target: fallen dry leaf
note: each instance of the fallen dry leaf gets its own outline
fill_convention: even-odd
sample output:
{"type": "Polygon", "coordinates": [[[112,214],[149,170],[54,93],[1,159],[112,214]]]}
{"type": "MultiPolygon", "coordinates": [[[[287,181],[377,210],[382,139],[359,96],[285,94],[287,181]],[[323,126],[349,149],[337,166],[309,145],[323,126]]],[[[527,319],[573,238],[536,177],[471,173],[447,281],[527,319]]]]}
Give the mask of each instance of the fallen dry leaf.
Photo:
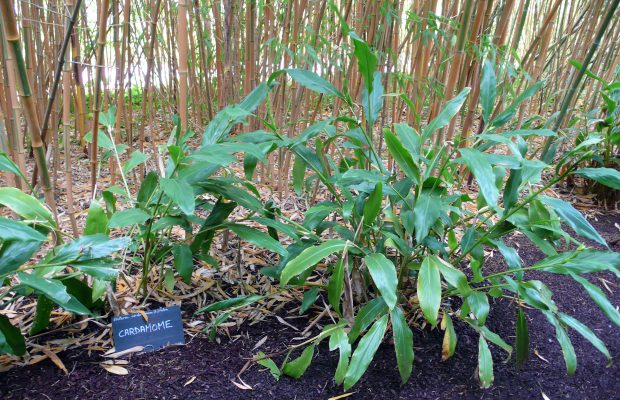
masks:
{"type": "Polygon", "coordinates": [[[267,335],[265,336],[257,342],[251,350],[252,351],[256,350],[258,348],[263,345],[266,341],[268,337],[267,335]]]}
{"type": "Polygon", "coordinates": [[[144,348],[143,346],[137,346],[118,352],[112,351],[115,349],[113,348],[104,354],[105,357],[112,358],[117,358],[124,355],[133,353],[137,352],[141,352],[144,348]]]}
{"type": "Polygon", "coordinates": [[[239,378],[239,380],[243,383],[238,383],[233,380],[230,381],[238,388],[242,390],[253,390],[253,388],[252,387],[248,385],[239,378]]]}
{"type": "Polygon", "coordinates": [[[541,355],[539,353],[537,349],[535,349],[534,352],[535,355],[543,361],[547,363],[549,363],[549,361],[541,355]]]}
{"type": "Polygon", "coordinates": [[[36,348],[40,349],[53,363],[67,375],[68,375],[68,371],[64,364],[57,355],[56,353],[49,349],[41,346],[37,346],[36,348]]]}
{"type": "Polygon", "coordinates": [[[327,400],[337,400],[345,398],[350,396],[353,395],[353,392],[349,392],[351,393],[346,393],[333,397],[331,397],[327,400]]]}
{"type": "Polygon", "coordinates": [[[282,318],[281,317],[276,315],[276,319],[281,323],[295,330],[295,331],[299,331],[299,329],[287,322],[282,318]]]}
{"type": "Polygon", "coordinates": [[[146,311],[140,310],[137,311],[137,312],[142,315],[143,319],[148,323],[148,315],[144,312],[146,311]]]}
{"type": "Polygon", "coordinates": [[[126,368],[116,365],[100,364],[105,370],[113,374],[118,375],[125,376],[123,375],[128,375],[129,372],[126,368]]]}

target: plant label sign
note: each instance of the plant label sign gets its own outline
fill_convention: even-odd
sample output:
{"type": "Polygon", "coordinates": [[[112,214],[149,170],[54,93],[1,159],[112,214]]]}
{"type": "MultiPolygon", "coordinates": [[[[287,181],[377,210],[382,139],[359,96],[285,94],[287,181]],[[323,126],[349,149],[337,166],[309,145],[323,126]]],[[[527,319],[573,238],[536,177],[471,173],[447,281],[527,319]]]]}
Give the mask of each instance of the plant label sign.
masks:
{"type": "Polygon", "coordinates": [[[115,349],[117,352],[138,346],[144,346],[144,352],[154,351],[169,345],[185,343],[180,309],[179,305],[155,310],[146,311],[147,320],[140,314],[131,314],[126,316],[112,317],[112,326],[115,349]]]}

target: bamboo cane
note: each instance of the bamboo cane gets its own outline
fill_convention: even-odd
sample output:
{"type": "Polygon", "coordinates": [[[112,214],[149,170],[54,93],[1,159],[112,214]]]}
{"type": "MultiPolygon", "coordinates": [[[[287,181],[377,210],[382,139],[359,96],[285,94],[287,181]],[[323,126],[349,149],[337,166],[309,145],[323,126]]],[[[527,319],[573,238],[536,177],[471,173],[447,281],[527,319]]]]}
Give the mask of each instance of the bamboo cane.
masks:
{"type": "Polygon", "coordinates": [[[17,88],[24,110],[36,162],[38,167],[46,202],[54,214],[57,215],[57,209],[52,186],[45,158],[45,151],[40,134],[40,128],[36,108],[32,94],[27,74],[25,62],[22,53],[20,43],[20,37],[13,7],[10,1],[0,1],[0,10],[2,14],[6,36],[5,36],[9,51],[15,59],[19,76],[17,88]]]}

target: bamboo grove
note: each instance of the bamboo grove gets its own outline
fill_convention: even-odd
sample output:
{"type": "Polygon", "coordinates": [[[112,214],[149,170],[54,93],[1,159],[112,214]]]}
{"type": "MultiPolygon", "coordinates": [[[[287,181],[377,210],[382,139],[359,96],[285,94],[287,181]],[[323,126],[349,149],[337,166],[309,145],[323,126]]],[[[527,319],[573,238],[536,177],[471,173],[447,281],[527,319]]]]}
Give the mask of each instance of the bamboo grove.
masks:
{"type": "MultiPolygon", "coordinates": [[[[163,169],[159,148],[173,124],[172,114],[179,116],[181,132],[201,130],[222,107],[239,102],[278,69],[291,68],[310,69],[356,99],[362,96],[363,75],[348,55],[354,49],[347,32],[355,31],[380,54],[377,61],[387,95],[379,114],[382,126],[406,121],[416,129],[435,117],[445,103],[466,87],[474,88],[459,116],[435,136],[435,143],[450,142],[462,146],[483,129],[478,105],[483,54],[491,54],[499,70],[498,103],[520,96],[530,83],[545,79],[542,91],[519,106],[517,129],[535,116],[548,117],[562,108],[562,116],[556,119],[556,129],[568,127],[572,109],[593,109],[602,81],[584,78],[580,62],[586,62],[589,72],[611,82],[620,59],[620,20],[615,13],[618,1],[600,0],[543,1],[533,0],[354,1],[350,0],[181,0],[177,2],[154,0],[2,0],[0,95],[0,146],[21,169],[25,179],[16,174],[5,174],[5,185],[42,191],[49,207],[56,213],[58,199],[70,217],[73,234],[78,234],[73,197],[75,154],[86,154],[90,161],[79,166],[90,170],[89,193],[95,197],[101,177],[109,177],[109,185],[138,181],[147,168],[142,164],[130,177],[123,176],[114,157],[102,164],[100,120],[113,111],[115,120],[112,136],[116,144],[127,144],[128,151],[117,157],[138,159],[150,153],[148,168],[163,169]]],[[[282,74],[278,86],[246,126],[235,126],[236,132],[261,130],[267,110],[275,125],[284,127],[289,136],[302,131],[322,114],[337,116],[345,104],[308,91],[282,74]]],[[[268,184],[282,197],[287,197],[292,164],[290,152],[280,150],[256,171],[257,179],[268,184]]],[[[383,149],[382,133],[375,131],[372,139],[383,149]]]]}

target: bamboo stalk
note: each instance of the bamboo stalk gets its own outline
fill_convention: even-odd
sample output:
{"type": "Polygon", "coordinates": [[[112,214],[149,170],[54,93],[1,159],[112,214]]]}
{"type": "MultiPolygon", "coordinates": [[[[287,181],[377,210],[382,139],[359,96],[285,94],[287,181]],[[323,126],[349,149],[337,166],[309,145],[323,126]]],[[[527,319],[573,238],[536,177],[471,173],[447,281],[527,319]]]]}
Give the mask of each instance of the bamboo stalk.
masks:
{"type": "MultiPolygon", "coordinates": [[[[620,3],[620,0],[612,0],[610,4],[604,19],[591,45],[579,71],[571,83],[569,90],[565,93],[558,116],[554,123],[553,130],[557,131],[561,128],[563,121],[569,110],[569,106],[578,87],[593,57],[599,46],[602,37],[610,23],[617,8],[620,3]]],[[[545,142],[541,152],[541,160],[547,162],[551,162],[556,152],[551,148],[555,138],[550,136],[545,142]]]]}
{"type": "Polygon", "coordinates": [[[98,158],[98,141],[99,117],[101,110],[101,83],[104,71],[104,51],[106,42],[107,28],[107,21],[109,4],[109,0],[101,0],[99,12],[97,47],[97,54],[96,58],[97,62],[95,75],[94,90],[93,123],[92,121],[92,139],[90,156],[91,170],[91,177],[90,181],[91,189],[91,195],[94,197],[96,191],[98,158]]]}
{"type": "Polygon", "coordinates": [[[20,37],[16,19],[11,1],[1,1],[0,6],[5,28],[5,36],[8,46],[8,50],[12,55],[16,62],[19,78],[17,88],[23,107],[29,131],[36,162],[38,167],[46,202],[56,217],[57,209],[52,186],[46,162],[44,145],[40,135],[40,128],[35,103],[32,94],[24,60],[21,49],[20,42],[20,37]]]}
{"type": "Polygon", "coordinates": [[[178,3],[177,28],[178,40],[177,39],[178,49],[178,64],[179,86],[179,99],[178,103],[181,129],[181,135],[184,135],[187,130],[187,112],[188,80],[188,43],[187,20],[187,0],[179,0],[178,3]]]}
{"type": "MultiPolygon", "coordinates": [[[[79,231],[75,217],[73,189],[72,159],[70,146],[71,140],[70,132],[71,128],[70,122],[71,120],[71,67],[68,62],[69,56],[65,49],[63,52],[63,71],[62,75],[63,81],[63,132],[65,179],[66,188],[67,210],[69,217],[72,230],[75,237],[79,236],[79,231]]],[[[71,16],[67,16],[65,23],[67,32],[70,36],[77,18],[77,13],[81,4],[81,0],[76,0],[75,6],[72,0],[67,0],[67,8],[73,8],[73,12],[71,16]]]]}
{"type": "MultiPolygon", "coordinates": [[[[146,124],[146,107],[148,103],[148,98],[151,81],[156,33],[157,22],[160,10],[161,0],[155,0],[152,10],[149,35],[149,40],[146,51],[147,51],[147,68],[144,80],[144,84],[142,92],[142,121],[139,133],[139,150],[144,153],[144,144],[146,124]]],[[[139,165],[139,176],[144,177],[144,165],[139,165]]]]}

